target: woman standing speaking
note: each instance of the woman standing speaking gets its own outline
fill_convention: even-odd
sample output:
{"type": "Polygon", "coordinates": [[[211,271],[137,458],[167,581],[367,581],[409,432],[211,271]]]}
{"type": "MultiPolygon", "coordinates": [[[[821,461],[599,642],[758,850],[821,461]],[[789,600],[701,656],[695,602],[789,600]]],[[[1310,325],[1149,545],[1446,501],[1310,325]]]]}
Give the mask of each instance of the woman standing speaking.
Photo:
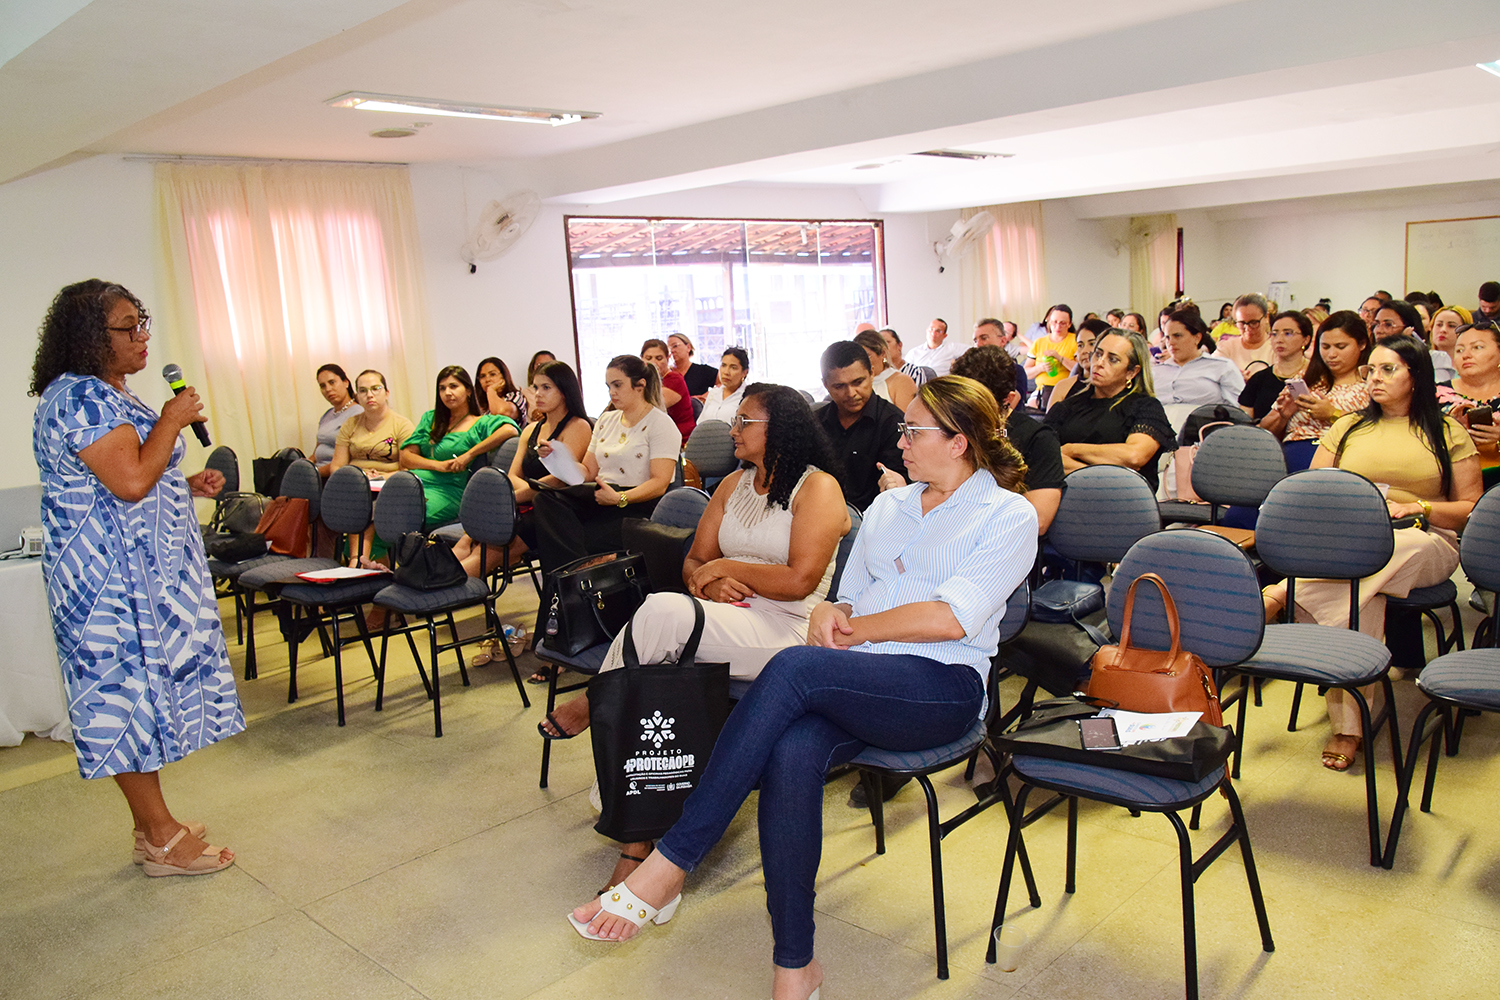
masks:
{"type": "Polygon", "coordinates": [[[94,279],[63,288],[54,300],[41,329],[30,394],[41,396],[34,419],[34,449],[43,484],[42,515],[46,536],[43,565],[55,637],[66,684],[80,773],[86,778],[112,776],[126,797],[134,822],[134,858],[152,876],[206,874],[232,865],[233,852],[204,843],[204,824],[178,822],[164,802],[158,773],[164,765],[245,729],[192,499],[217,495],[224,477],[212,469],[187,477],[178,468],[186,452],[180,432],[201,418],[201,402],[190,387],[167,401],[159,415],[126,388],[125,378],[146,368],[150,318],[140,301],[123,287],[94,279]]]}

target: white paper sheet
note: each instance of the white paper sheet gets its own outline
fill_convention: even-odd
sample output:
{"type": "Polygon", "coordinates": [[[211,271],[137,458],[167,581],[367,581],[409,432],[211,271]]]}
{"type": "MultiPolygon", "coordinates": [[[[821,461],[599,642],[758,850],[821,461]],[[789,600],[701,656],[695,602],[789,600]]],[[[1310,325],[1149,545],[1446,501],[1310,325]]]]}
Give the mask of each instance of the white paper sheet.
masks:
{"type": "Polygon", "coordinates": [[[553,475],[568,485],[579,485],[585,481],[585,470],[573,457],[570,449],[565,446],[554,445],[547,456],[541,458],[543,466],[553,475]]]}
{"type": "Polygon", "coordinates": [[[391,570],[385,569],[377,569],[342,567],[311,571],[297,574],[298,578],[308,582],[323,583],[388,574],[391,570]]]}
{"type": "Polygon", "coordinates": [[[1127,746],[1184,736],[1200,718],[1202,713],[1196,712],[1162,713],[1138,713],[1115,709],[1105,709],[1098,715],[1114,719],[1122,745],[1127,746]]]}

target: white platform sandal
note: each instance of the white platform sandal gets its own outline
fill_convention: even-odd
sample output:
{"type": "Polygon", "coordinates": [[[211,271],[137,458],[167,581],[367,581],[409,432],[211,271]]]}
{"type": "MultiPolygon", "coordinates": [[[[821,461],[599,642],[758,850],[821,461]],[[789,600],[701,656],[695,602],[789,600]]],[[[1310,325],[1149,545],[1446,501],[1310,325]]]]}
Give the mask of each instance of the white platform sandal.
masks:
{"type": "MultiPolygon", "coordinates": [[[[600,897],[602,902],[601,911],[624,918],[639,928],[648,920],[658,925],[664,925],[672,918],[681,900],[680,893],[659,910],[641,900],[622,883],[609,890],[600,897]]],[[[586,939],[600,941],[613,941],[614,939],[594,934],[589,929],[590,921],[580,921],[569,912],[568,920],[577,932],[586,939]]]]}

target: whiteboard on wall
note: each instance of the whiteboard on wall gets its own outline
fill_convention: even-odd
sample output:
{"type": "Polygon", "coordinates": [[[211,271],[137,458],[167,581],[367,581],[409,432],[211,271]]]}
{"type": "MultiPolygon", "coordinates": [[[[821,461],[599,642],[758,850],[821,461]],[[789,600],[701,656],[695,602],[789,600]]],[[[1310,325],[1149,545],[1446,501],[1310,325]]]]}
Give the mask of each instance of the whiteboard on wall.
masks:
{"type": "Polygon", "coordinates": [[[1500,215],[1459,219],[1431,220],[1408,222],[1406,229],[1406,261],[1405,290],[1438,291],[1445,302],[1473,306],[1479,286],[1485,281],[1500,280],[1500,215]]]}

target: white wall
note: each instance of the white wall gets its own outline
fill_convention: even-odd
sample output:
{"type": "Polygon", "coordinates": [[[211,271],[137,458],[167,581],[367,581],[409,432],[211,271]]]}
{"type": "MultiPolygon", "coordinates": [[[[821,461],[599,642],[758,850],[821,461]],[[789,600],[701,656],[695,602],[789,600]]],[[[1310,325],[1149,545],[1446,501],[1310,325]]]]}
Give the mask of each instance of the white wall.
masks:
{"type": "MultiPolygon", "coordinates": [[[[1042,204],[1044,259],[1047,303],[1067,303],[1079,321],[1089,311],[1102,314],[1111,308],[1129,309],[1129,252],[1124,243],[1127,219],[1079,219],[1067,201],[1049,201],[1042,204]]],[[[1031,323],[1043,319],[1037,317],[1004,317],[1019,321],[1023,330],[1031,323]]]]}

